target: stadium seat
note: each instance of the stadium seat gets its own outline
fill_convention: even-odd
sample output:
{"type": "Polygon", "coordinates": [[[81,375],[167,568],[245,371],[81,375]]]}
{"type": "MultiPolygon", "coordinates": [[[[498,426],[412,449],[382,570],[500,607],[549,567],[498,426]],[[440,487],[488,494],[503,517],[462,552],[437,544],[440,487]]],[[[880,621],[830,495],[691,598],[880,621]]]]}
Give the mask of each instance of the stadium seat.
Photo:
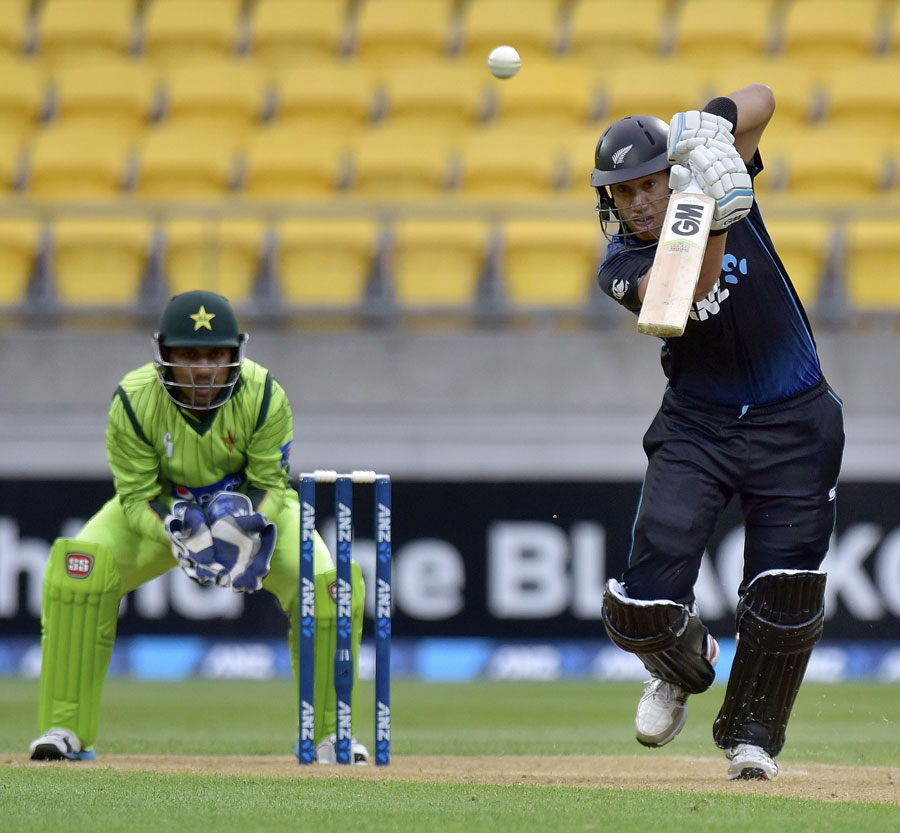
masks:
{"type": "Polygon", "coordinates": [[[165,121],[172,125],[183,125],[226,135],[242,145],[260,124],[265,110],[268,82],[266,75],[260,67],[251,62],[236,60],[215,60],[175,67],[167,74],[164,86],[166,96],[165,121]]]}
{"type": "Polygon", "coordinates": [[[37,53],[45,64],[56,66],[64,63],[81,65],[95,61],[108,61],[125,57],[133,47],[135,0],[45,0],[37,6],[37,53]]]}
{"type": "Polygon", "coordinates": [[[785,217],[766,220],[766,225],[778,253],[803,304],[809,309],[815,306],[831,253],[836,231],[834,221],[822,219],[801,219],[785,217]]]}
{"type": "Polygon", "coordinates": [[[11,216],[0,218],[0,309],[16,308],[24,302],[35,267],[39,245],[40,225],[36,219],[11,216]]]}
{"type": "Polygon", "coordinates": [[[417,65],[414,73],[405,67],[392,69],[384,74],[384,93],[386,97],[386,118],[390,124],[430,128],[435,131],[458,136],[474,127],[486,115],[490,93],[490,80],[485,68],[455,61],[437,60],[417,65]]]}
{"type": "Polygon", "coordinates": [[[49,126],[38,132],[29,148],[26,193],[34,199],[52,201],[112,200],[120,196],[127,182],[128,166],[133,149],[130,138],[122,133],[112,131],[102,132],[91,126],[60,126],[49,126]]]}
{"type": "Polygon", "coordinates": [[[336,131],[359,130],[372,119],[375,105],[376,81],[370,71],[352,62],[335,60],[310,62],[285,69],[275,75],[275,87],[277,99],[275,119],[281,124],[292,124],[319,131],[336,131]]]}
{"type": "Polygon", "coordinates": [[[787,57],[815,65],[828,66],[842,60],[872,57],[884,48],[882,40],[887,30],[887,22],[882,15],[883,5],[881,0],[793,0],[786,4],[782,26],[782,50],[787,57]]]}
{"type": "Polygon", "coordinates": [[[160,67],[170,68],[177,65],[232,57],[236,49],[238,24],[241,5],[241,0],[154,0],[148,6],[144,14],[143,35],[143,51],[149,59],[160,67]]]}
{"type": "Polygon", "coordinates": [[[411,218],[397,221],[392,228],[390,267],[394,300],[398,307],[407,311],[469,309],[476,303],[479,288],[485,269],[491,237],[489,223],[473,219],[425,219],[411,218]]]}
{"type": "Polygon", "coordinates": [[[580,0],[572,7],[568,30],[568,49],[574,59],[585,62],[599,70],[610,70],[660,55],[665,45],[668,0],[630,0],[626,3],[616,0],[580,0]]]}
{"type": "Polygon", "coordinates": [[[687,0],[677,11],[674,23],[674,51],[679,61],[699,66],[712,64],[716,72],[735,60],[760,58],[775,48],[774,14],[778,0],[687,0]]]}
{"type": "Polygon", "coordinates": [[[131,59],[66,65],[54,71],[52,82],[54,95],[53,116],[54,124],[91,127],[101,132],[119,132],[134,140],[148,127],[155,113],[157,92],[155,75],[145,62],[131,59]]]}
{"type": "Polygon", "coordinates": [[[25,44],[28,20],[32,0],[5,0],[0,6],[0,58],[12,58],[17,60],[21,58],[25,44]]]}
{"type": "Polygon", "coordinates": [[[116,308],[132,308],[136,305],[147,270],[153,232],[152,224],[145,219],[121,218],[69,218],[56,220],[52,225],[52,259],[51,272],[58,302],[67,307],[116,308]]]}
{"type": "Polygon", "coordinates": [[[897,270],[897,264],[900,260],[900,220],[885,218],[860,218],[848,222],[844,229],[844,271],[847,302],[856,310],[875,312],[881,311],[900,312],[900,275],[897,270]]]}
{"type": "Polygon", "coordinates": [[[335,197],[336,191],[346,184],[348,176],[349,155],[354,143],[349,135],[317,131],[289,124],[268,126],[254,134],[247,148],[243,192],[248,199],[282,201],[335,197]]]}
{"type": "Polygon", "coordinates": [[[217,199],[228,195],[235,182],[236,144],[232,138],[190,126],[173,126],[163,125],[148,131],[140,147],[136,191],[139,196],[154,199],[172,200],[189,199],[200,200],[217,199]]]}
{"type": "Polygon", "coordinates": [[[19,187],[21,178],[24,145],[21,139],[12,134],[0,131],[0,195],[7,198],[19,187]]]}
{"type": "Polygon", "coordinates": [[[900,58],[862,61],[830,67],[825,86],[825,116],[830,126],[845,125],[848,129],[856,130],[862,125],[873,131],[896,133],[900,126],[900,58]]]}
{"type": "Polygon", "coordinates": [[[586,215],[585,219],[509,219],[501,227],[503,251],[501,273],[508,303],[514,309],[578,309],[586,303],[596,283],[596,274],[606,242],[599,224],[594,218],[586,215]]]}
{"type": "Polygon", "coordinates": [[[30,138],[39,127],[46,109],[46,95],[44,74],[34,62],[0,55],[0,132],[22,139],[30,138]]]}
{"type": "Polygon", "coordinates": [[[356,58],[373,67],[382,67],[431,61],[439,58],[447,51],[454,0],[364,0],[356,16],[354,53],[356,58]]]}
{"type": "Polygon", "coordinates": [[[352,186],[353,194],[369,198],[397,199],[443,196],[450,184],[452,158],[456,148],[450,137],[426,128],[420,129],[388,125],[368,130],[362,134],[353,155],[352,186]]]}
{"type": "Polygon", "coordinates": [[[598,77],[604,89],[605,106],[603,120],[608,123],[629,115],[655,115],[667,122],[674,113],[682,110],[700,107],[708,100],[710,81],[704,69],[674,61],[645,59],[637,63],[611,65],[598,77]]]}
{"type": "Polygon", "coordinates": [[[545,57],[551,57],[558,52],[559,38],[559,2],[544,0],[478,0],[463,5],[461,24],[462,43],[460,48],[465,58],[479,62],[486,62],[488,54],[496,46],[502,44],[514,44],[522,57],[524,66],[529,60],[545,57]]]}
{"type": "Polygon", "coordinates": [[[336,58],[344,48],[347,3],[342,0],[258,0],[251,9],[250,28],[250,51],[253,56],[271,69],[281,69],[291,66],[298,66],[336,58]]]}
{"type": "Polygon", "coordinates": [[[167,221],[163,227],[163,273],[168,291],[173,294],[199,288],[209,289],[224,295],[238,306],[252,299],[263,260],[266,226],[260,219],[227,218],[221,219],[178,218],[167,221]]]}
{"type": "Polygon", "coordinates": [[[282,221],[277,227],[277,245],[276,272],[282,298],[287,306],[295,308],[340,310],[355,308],[362,304],[373,266],[378,238],[378,226],[374,221],[366,219],[297,218],[282,221]]]}

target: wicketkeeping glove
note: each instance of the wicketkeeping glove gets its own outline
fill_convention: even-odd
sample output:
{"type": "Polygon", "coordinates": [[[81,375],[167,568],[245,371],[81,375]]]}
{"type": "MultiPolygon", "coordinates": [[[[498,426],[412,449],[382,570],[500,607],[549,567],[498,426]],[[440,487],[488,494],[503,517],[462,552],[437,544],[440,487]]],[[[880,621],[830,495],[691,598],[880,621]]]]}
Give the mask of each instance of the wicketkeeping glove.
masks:
{"type": "Polygon", "coordinates": [[[669,125],[667,147],[669,164],[686,164],[690,152],[697,147],[706,146],[712,140],[733,145],[732,123],[725,118],[703,111],[694,110],[677,113],[673,116],[669,125]]]}
{"type": "Polygon", "coordinates": [[[717,201],[711,226],[712,231],[722,230],[745,217],[751,210],[753,203],[753,192],[752,181],[743,160],[733,144],[711,140],[705,146],[697,147],[690,151],[688,158],[688,164],[702,191],[717,201]]]}
{"type": "Polygon", "coordinates": [[[219,492],[210,502],[206,510],[217,559],[224,566],[217,583],[223,586],[231,586],[235,592],[254,592],[262,588],[262,581],[268,573],[276,539],[276,528],[263,513],[254,512],[250,498],[242,493],[234,492],[219,492]]]}
{"type": "Polygon", "coordinates": [[[197,503],[190,501],[179,501],[172,505],[170,514],[164,520],[165,532],[172,545],[172,551],[180,566],[191,579],[202,585],[217,582],[224,569],[223,565],[218,562],[213,539],[203,508],[197,503]]]}

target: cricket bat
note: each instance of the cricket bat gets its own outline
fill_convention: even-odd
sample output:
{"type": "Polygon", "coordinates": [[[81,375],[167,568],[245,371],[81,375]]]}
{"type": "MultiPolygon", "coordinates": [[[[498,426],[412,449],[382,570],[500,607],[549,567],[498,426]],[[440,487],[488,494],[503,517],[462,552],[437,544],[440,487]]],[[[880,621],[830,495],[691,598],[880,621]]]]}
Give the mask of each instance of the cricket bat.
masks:
{"type": "Polygon", "coordinates": [[[715,199],[703,193],[693,178],[684,190],[671,195],[652,267],[647,278],[648,282],[637,325],[640,333],[664,337],[681,336],[684,332],[704,257],[715,206],[715,199]]]}

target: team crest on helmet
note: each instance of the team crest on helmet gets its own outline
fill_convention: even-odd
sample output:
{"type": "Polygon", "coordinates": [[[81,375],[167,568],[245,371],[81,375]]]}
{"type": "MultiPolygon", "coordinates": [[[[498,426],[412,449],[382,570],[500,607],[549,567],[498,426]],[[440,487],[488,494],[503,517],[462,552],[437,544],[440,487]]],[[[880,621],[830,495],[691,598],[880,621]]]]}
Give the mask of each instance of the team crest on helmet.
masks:
{"type": "Polygon", "coordinates": [[[612,161],[614,166],[617,166],[623,162],[625,157],[632,148],[634,144],[630,144],[616,151],[612,155],[612,161]]]}
{"type": "Polygon", "coordinates": [[[201,305],[196,313],[189,316],[195,323],[194,330],[196,331],[202,328],[212,331],[211,320],[217,316],[213,313],[208,313],[206,310],[204,305],[201,305]]]}

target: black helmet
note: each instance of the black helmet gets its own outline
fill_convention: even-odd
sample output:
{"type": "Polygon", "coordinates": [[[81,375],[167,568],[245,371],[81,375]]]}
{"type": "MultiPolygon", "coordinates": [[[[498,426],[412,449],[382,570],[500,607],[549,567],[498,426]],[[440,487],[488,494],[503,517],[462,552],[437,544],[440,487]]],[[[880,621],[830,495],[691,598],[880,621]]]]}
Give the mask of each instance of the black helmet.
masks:
{"type": "Polygon", "coordinates": [[[219,407],[231,397],[238,379],[243,360],[247,334],[240,332],[235,314],[228,299],[216,293],[203,290],[194,290],[172,297],[163,311],[158,330],[153,336],[154,362],[160,382],[168,395],[176,404],[195,410],[209,410],[219,407]],[[214,348],[218,347],[232,348],[232,361],[220,366],[229,368],[228,380],[223,383],[194,382],[194,369],[204,367],[206,363],[188,364],[170,362],[168,348],[214,348]],[[190,381],[174,381],[172,371],[175,367],[191,369],[188,375],[190,381]],[[197,396],[197,388],[219,389],[213,398],[197,396]]]}
{"type": "MultiPolygon", "coordinates": [[[[607,186],[646,176],[667,169],[669,165],[667,153],[668,126],[661,118],[645,115],[624,117],[610,125],[600,137],[595,150],[595,166],[591,176],[591,185],[596,189],[598,200],[597,209],[605,235],[611,238],[606,225],[613,220],[619,223],[619,233],[623,235],[626,243],[634,243],[629,238],[632,234],[617,215],[614,202],[608,190],[607,186]]],[[[655,245],[653,241],[642,245],[655,245]]]]}

